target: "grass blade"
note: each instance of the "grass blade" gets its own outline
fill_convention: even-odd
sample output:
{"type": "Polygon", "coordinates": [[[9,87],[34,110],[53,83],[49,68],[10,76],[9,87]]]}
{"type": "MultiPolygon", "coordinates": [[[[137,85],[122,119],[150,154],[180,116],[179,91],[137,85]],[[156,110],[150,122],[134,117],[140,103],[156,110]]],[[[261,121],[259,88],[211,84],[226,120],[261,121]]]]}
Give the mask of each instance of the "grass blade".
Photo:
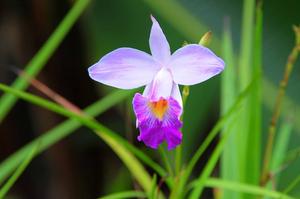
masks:
{"type": "MultiPolygon", "coordinates": [[[[253,60],[253,66],[250,73],[252,78],[254,79],[254,86],[250,94],[248,108],[244,113],[249,114],[249,120],[247,128],[248,130],[246,139],[248,139],[246,147],[246,159],[244,159],[245,163],[245,182],[258,185],[260,176],[261,167],[261,135],[262,129],[261,125],[262,117],[262,70],[262,44],[263,24],[263,20],[262,1],[258,1],[255,12],[256,16],[254,31],[253,49],[256,50],[252,50],[253,54],[252,56],[253,60]]],[[[250,196],[249,198],[254,198],[250,196]]],[[[248,63],[251,64],[251,62],[248,63]]]]}
{"type": "Polygon", "coordinates": [[[120,144],[119,140],[115,139],[111,134],[113,134],[113,132],[108,130],[104,128],[99,125],[92,127],[92,125],[88,125],[91,127],[95,130],[95,128],[98,128],[96,132],[96,134],[104,140],[118,156],[123,162],[129,170],[131,174],[137,181],[146,192],[150,194],[152,186],[152,182],[151,178],[143,166],[139,161],[124,145],[120,144]],[[101,131],[100,129],[99,127],[101,127],[101,131]]]}
{"type": "Polygon", "coordinates": [[[48,101],[36,96],[26,93],[22,91],[11,88],[0,83],[0,89],[6,92],[8,92],[17,96],[34,104],[41,106],[59,114],[75,119],[81,122],[82,124],[95,131],[97,135],[103,139],[115,152],[119,157],[125,164],[130,171],[132,175],[136,178],[145,191],[149,192],[151,189],[151,178],[145,170],[139,161],[132,155],[131,151],[139,151],[137,149],[115,133],[102,125],[98,123],[90,117],[72,112],[72,111],[67,110],[60,106],[54,103],[48,101]]]}
{"type": "Polygon", "coordinates": [[[286,194],[292,191],[300,182],[300,175],[296,177],[287,187],[287,188],[282,192],[286,194]]]}
{"type": "Polygon", "coordinates": [[[100,199],[118,199],[135,198],[146,198],[147,196],[144,192],[136,191],[125,191],[123,192],[115,193],[105,196],[97,198],[100,199]]]}
{"type": "Polygon", "coordinates": [[[240,72],[240,83],[241,85],[240,90],[243,90],[250,83],[252,71],[251,70],[251,63],[252,51],[253,45],[252,47],[253,39],[253,33],[254,27],[253,23],[254,17],[255,1],[253,0],[244,0],[243,11],[242,32],[241,48],[240,67],[241,65],[240,72]]]}
{"type": "Polygon", "coordinates": [[[150,193],[148,194],[150,199],[156,199],[157,197],[157,193],[159,190],[157,184],[157,176],[155,173],[152,179],[152,185],[150,193]]]}
{"type": "Polygon", "coordinates": [[[253,84],[251,83],[237,98],[235,102],[228,111],[228,112],[221,117],[217,122],[204,141],[194,154],[193,156],[184,170],[182,176],[180,177],[179,184],[175,190],[171,193],[174,194],[169,197],[171,198],[183,198],[184,190],[185,192],[184,188],[196,164],[201,156],[210,144],[215,137],[216,137],[219,132],[224,126],[226,123],[239,108],[246,97],[249,93],[251,89],[253,84]]]}
{"type": "MultiPolygon", "coordinates": [[[[40,153],[70,134],[75,130],[81,126],[81,123],[73,119],[70,119],[50,130],[29,143],[10,156],[0,164],[0,185],[4,181],[7,176],[15,169],[30,152],[41,139],[41,143],[36,154],[36,155],[40,153]]],[[[130,95],[132,92],[125,91],[119,90],[108,95],[102,99],[85,109],[85,113],[88,115],[93,116],[99,115],[114,105],[130,95]]]]}
{"type": "Polygon", "coordinates": [[[0,190],[0,199],[4,198],[7,193],[16,181],[21,175],[27,167],[31,161],[38,150],[40,143],[38,142],[32,149],[30,152],[17,169],[14,173],[3,186],[0,190]]]}
{"type": "MultiPolygon", "coordinates": [[[[25,69],[26,74],[33,77],[37,75],[62,41],[70,30],[79,17],[83,12],[87,6],[90,0],[77,0],[75,4],[67,14],[58,26],[53,33],[42,47],[26,66],[25,69]]],[[[9,93],[8,93],[1,97],[0,102],[0,122],[2,122],[5,117],[17,100],[17,97],[9,93]]],[[[22,90],[27,89],[28,83],[24,78],[18,77],[12,85],[14,89],[22,90]]]]}
{"type": "Polygon", "coordinates": [[[233,116],[235,116],[232,120],[232,122],[228,125],[226,130],[226,134],[223,134],[223,136],[219,142],[217,146],[214,150],[204,168],[199,178],[195,181],[195,185],[190,196],[188,197],[191,199],[196,199],[200,198],[201,195],[205,186],[205,183],[207,179],[208,179],[216,165],[218,160],[220,156],[224,146],[227,141],[229,136],[232,135],[230,130],[234,125],[234,121],[236,121],[237,115],[239,115],[236,110],[235,113],[237,113],[233,116]]]}
{"type": "Polygon", "coordinates": [[[206,187],[219,188],[226,189],[238,192],[246,193],[251,194],[258,196],[265,196],[270,197],[276,199],[296,199],[294,198],[276,191],[270,190],[257,186],[243,183],[228,181],[220,179],[214,178],[208,178],[205,184],[206,187]]]}
{"type": "MultiPolygon", "coordinates": [[[[290,136],[292,132],[293,127],[291,123],[287,122],[286,122],[282,124],[278,131],[278,136],[276,140],[276,144],[275,144],[273,153],[272,158],[271,166],[271,170],[274,171],[278,170],[281,165],[282,165],[287,153],[290,139],[290,136]]],[[[277,174],[276,176],[277,180],[279,178],[279,174],[277,174]]]]}
{"type": "MultiPolygon", "coordinates": [[[[250,113],[252,112],[251,108],[251,96],[246,102],[244,109],[238,121],[237,120],[239,130],[237,148],[238,153],[239,151],[238,160],[238,169],[239,181],[253,183],[258,183],[259,174],[258,176],[259,169],[257,169],[259,163],[256,158],[256,154],[248,149],[253,145],[257,143],[256,136],[252,136],[253,133],[257,134],[259,132],[252,132],[252,129],[250,121],[251,119],[250,113]],[[253,171],[249,172],[248,168],[253,168],[253,171]]],[[[250,66],[254,63],[252,62],[253,56],[253,39],[255,7],[255,0],[244,0],[243,11],[242,29],[241,46],[239,68],[240,73],[239,74],[240,80],[239,78],[240,91],[244,89],[248,85],[250,81],[253,77],[253,68],[250,66]]],[[[247,196],[245,195],[238,198],[246,198],[247,196]]]]}
{"type": "MultiPolygon", "coordinates": [[[[234,61],[234,56],[233,47],[229,23],[228,19],[225,23],[224,33],[222,42],[223,57],[226,64],[226,68],[222,74],[221,77],[221,115],[224,115],[229,109],[233,105],[237,95],[237,90],[236,85],[237,85],[235,64],[234,61]]],[[[239,179],[236,171],[238,170],[237,166],[238,164],[237,160],[238,152],[236,147],[238,142],[237,137],[237,130],[235,127],[231,127],[232,134],[229,136],[228,140],[225,144],[221,159],[221,175],[223,179],[235,181],[239,179]]],[[[229,198],[233,199],[237,198],[237,193],[225,190],[222,194],[222,198],[229,198]]],[[[228,121],[224,126],[222,134],[225,135],[228,127],[231,121],[228,121]]]]}

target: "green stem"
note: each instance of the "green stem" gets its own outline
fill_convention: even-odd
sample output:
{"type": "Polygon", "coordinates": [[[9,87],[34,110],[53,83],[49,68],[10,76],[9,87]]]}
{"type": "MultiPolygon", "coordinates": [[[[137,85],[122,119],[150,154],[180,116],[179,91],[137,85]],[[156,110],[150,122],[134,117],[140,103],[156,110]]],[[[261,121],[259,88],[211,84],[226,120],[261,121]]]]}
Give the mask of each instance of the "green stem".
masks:
{"type": "MultiPolygon", "coordinates": [[[[60,24],[58,26],[53,33],[42,47],[30,61],[26,66],[25,70],[26,74],[33,77],[37,75],[41,70],[51,56],[70,30],[71,28],[78,19],[85,9],[90,1],[91,0],[77,0],[75,4],[67,14],[60,24]]],[[[17,97],[9,93],[7,93],[1,97],[0,102],[0,122],[2,122],[5,117],[17,100],[17,97]]],[[[28,87],[28,82],[26,79],[19,77],[12,85],[13,89],[24,90],[28,87]]]]}
{"type": "Polygon", "coordinates": [[[295,179],[293,180],[283,192],[284,193],[286,194],[293,190],[300,182],[300,175],[295,179]]]}
{"type": "MultiPolygon", "coordinates": [[[[181,145],[177,147],[175,154],[175,169],[176,175],[179,175],[181,169],[182,155],[182,145],[181,145]]],[[[208,46],[211,41],[212,33],[211,31],[208,31],[200,38],[199,45],[208,46]]],[[[189,95],[189,88],[188,86],[184,86],[182,94],[183,107],[183,111],[187,100],[187,99],[189,95]]],[[[182,113],[181,120],[182,122],[183,120],[183,115],[182,113]]]]}
{"type": "Polygon", "coordinates": [[[295,26],[294,29],[296,40],[295,45],[291,52],[289,56],[286,64],[283,78],[280,83],[279,88],[276,99],[271,121],[269,126],[267,143],[264,158],[262,174],[261,179],[261,185],[265,185],[268,182],[269,178],[270,161],[271,159],[274,141],[276,129],[277,122],[280,114],[282,102],[285,95],[285,92],[291,72],[292,72],[296,60],[297,60],[299,52],[300,44],[300,27],[295,26]]]}
{"type": "MultiPolygon", "coordinates": [[[[228,138],[232,132],[230,129],[233,125],[233,123],[230,123],[227,127],[226,131],[222,133],[224,134],[223,135],[217,146],[214,150],[208,161],[205,166],[201,174],[195,182],[195,186],[190,196],[188,197],[191,199],[196,199],[200,198],[201,195],[205,186],[205,183],[207,179],[208,179],[212,172],[221,154],[225,144],[226,143],[228,138]]],[[[234,115],[237,116],[237,115],[238,114],[234,115]]]]}
{"type": "Polygon", "coordinates": [[[174,175],[170,161],[167,155],[166,150],[164,146],[160,146],[159,149],[159,151],[160,153],[166,168],[168,172],[168,176],[174,177],[174,175]]]}
{"type": "MultiPolygon", "coordinates": [[[[181,169],[182,155],[182,145],[181,145],[176,148],[175,157],[175,171],[176,175],[179,175],[181,169]]],[[[183,105],[182,103],[183,109],[183,111],[188,97],[189,95],[189,86],[184,86],[182,94],[183,99],[182,97],[182,99],[183,105]]],[[[181,121],[183,121],[184,112],[181,117],[181,121]]]]}

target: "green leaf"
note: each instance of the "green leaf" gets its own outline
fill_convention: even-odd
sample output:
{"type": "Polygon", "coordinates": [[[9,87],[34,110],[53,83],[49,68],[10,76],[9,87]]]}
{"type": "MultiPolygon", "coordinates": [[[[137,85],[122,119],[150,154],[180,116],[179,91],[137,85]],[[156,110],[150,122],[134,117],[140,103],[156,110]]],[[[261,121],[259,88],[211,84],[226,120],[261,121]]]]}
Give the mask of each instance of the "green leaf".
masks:
{"type": "Polygon", "coordinates": [[[0,197],[1,199],[4,198],[7,193],[16,181],[21,175],[25,170],[31,161],[38,150],[40,143],[39,141],[32,149],[28,155],[27,153],[27,155],[23,161],[19,166],[15,172],[14,173],[3,186],[0,190],[0,197]]]}
{"type": "Polygon", "coordinates": [[[243,183],[228,181],[220,179],[214,178],[208,178],[205,184],[206,187],[219,188],[231,190],[237,192],[239,192],[251,194],[258,196],[266,196],[277,199],[296,199],[294,198],[276,191],[270,190],[257,186],[243,183]]]}
{"type": "MultiPolygon", "coordinates": [[[[234,102],[238,93],[237,92],[237,78],[236,74],[237,72],[235,67],[233,47],[230,29],[229,25],[229,21],[225,21],[225,25],[223,38],[222,42],[223,58],[226,64],[226,67],[221,76],[221,115],[223,115],[227,112],[234,102]]],[[[238,130],[235,124],[235,127],[231,127],[231,131],[233,131],[229,137],[224,147],[221,159],[221,175],[223,179],[230,180],[238,180],[237,168],[238,164],[237,160],[238,154],[237,146],[239,141],[237,138],[237,134],[238,130]]],[[[231,192],[226,190],[221,194],[223,199],[229,198],[233,199],[237,198],[237,193],[231,192]]],[[[226,135],[226,131],[232,120],[228,120],[223,129],[222,135],[226,135]]]]}
{"type": "Polygon", "coordinates": [[[287,187],[287,188],[282,192],[286,194],[292,191],[300,182],[300,175],[298,175],[287,187]]]}
{"type": "MultiPolygon", "coordinates": [[[[250,73],[253,80],[254,78],[254,85],[249,97],[249,103],[244,113],[249,115],[248,121],[248,126],[246,126],[247,135],[242,139],[247,139],[246,152],[243,159],[245,167],[244,173],[245,177],[244,181],[249,183],[258,185],[261,171],[261,154],[262,152],[261,147],[262,143],[261,139],[262,131],[261,123],[262,119],[262,44],[263,22],[263,17],[262,4],[259,0],[255,10],[256,14],[256,18],[254,30],[254,36],[252,53],[253,65],[250,73]]],[[[248,60],[250,65],[252,63],[248,60]]]]}
{"type": "Polygon", "coordinates": [[[149,194],[149,198],[151,199],[155,199],[157,198],[157,194],[158,188],[156,184],[157,182],[157,176],[158,175],[154,174],[152,180],[152,185],[151,190],[149,194]]]}
{"type": "Polygon", "coordinates": [[[75,119],[82,123],[84,125],[91,129],[109,145],[112,149],[124,163],[135,178],[145,191],[149,192],[151,189],[151,178],[142,165],[133,155],[130,150],[134,149],[136,151],[135,147],[130,144],[125,140],[109,129],[98,123],[90,117],[85,115],[75,113],[71,111],[67,110],[60,106],[54,103],[48,101],[36,96],[26,93],[22,91],[11,88],[0,83],[0,89],[6,92],[8,92],[32,103],[41,106],[59,114],[75,119]]]}
{"type": "Polygon", "coordinates": [[[172,190],[170,198],[182,198],[185,191],[184,188],[196,164],[201,156],[208,147],[214,138],[218,135],[219,131],[223,128],[226,123],[238,110],[241,106],[242,103],[249,93],[252,87],[253,83],[251,83],[237,98],[235,102],[227,112],[220,118],[219,119],[204,141],[199,147],[196,151],[186,167],[183,171],[183,172],[178,181],[178,185],[173,185],[177,187],[177,188],[172,190]]]}
{"type": "MultiPolygon", "coordinates": [[[[256,90],[254,88],[251,92],[249,99],[247,99],[244,109],[237,122],[239,131],[237,139],[239,140],[237,147],[238,154],[238,169],[239,181],[256,184],[259,182],[260,164],[260,131],[259,133],[260,124],[255,117],[260,114],[260,104],[259,102],[260,98],[256,99],[255,96],[259,96],[260,89],[256,90]]],[[[254,86],[257,87],[259,79],[255,77],[260,74],[254,74],[253,59],[254,59],[253,48],[253,43],[256,42],[256,45],[260,46],[259,39],[254,40],[254,28],[255,6],[255,0],[244,0],[243,11],[242,29],[241,46],[239,68],[239,80],[240,90],[242,90],[249,84],[250,80],[255,78],[254,86]]],[[[258,59],[256,67],[260,67],[259,63],[259,59],[258,59]]],[[[239,198],[248,198],[247,194],[239,198]]],[[[259,23],[257,23],[259,29],[259,23]]]]}
{"type": "Polygon", "coordinates": [[[144,192],[136,191],[125,191],[123,192],[115,193],[105,196],[97,198],[100,199],[117,199],[134,198],[146,198],[147,196],[144,192]]]}
{"type": "Polygon", "coordinates": [[[191,199],[196,199],[200,198],[201,195],[205,186],[205,183],[211,174],[216,165],[218,160],[220,156],[224,146],[232,132],[231,129],[232,126],[234,126],[234,122],[236,121],[237,115],[238,117],[237,110],[234,118],[232,118],[232,122],[228,125],[226,130],[222,137],[217,146],[214,150],[204,168],[200,176],[195,181],[195,185],[190,196],[188,197],[191,199]]]}
{"type": "MultiPolygon", "coordinates": [[[[279,169],[280,165],[281,167],[282,165],[287,153],[290,139],[290,136],[292,132],[292,124],[288,122],[283,122],[285,123],[282,123],[278,131],[278,133],[274,147],[274,149],[271,162],[271,171],[275,171],[279,169]]],[[[279,179],[279,174],[278,175],[277,173],[276,178],[279,179]]]]}
{"type": "MultiPolygon", "coordinates": [[[[74,119],[70,119],[50,130],[29,143],[10,156],[0,164],[0,185],[4,181],[7,176],[18,166],[30,151],[34,148],[37,143],[41,140],[41,143],[36,154],[36,155],[47,149],[73,132],[82,125],[81,123],[74,119]]],[[[114,92],[110,94],[93,104],[88,107],[84,110],[86,114],[92,116],[96,116],[102,113],[110,108],[117,103],[121,101],[125,98],[132,94],[132,92],[118,90],[118,91],[114,92]]],[[[158,165],[154,165],[153,164],[154,168],[159,168],[158,165]]],[[[152,164],[150,161],[150,165],[152,164]]]]}

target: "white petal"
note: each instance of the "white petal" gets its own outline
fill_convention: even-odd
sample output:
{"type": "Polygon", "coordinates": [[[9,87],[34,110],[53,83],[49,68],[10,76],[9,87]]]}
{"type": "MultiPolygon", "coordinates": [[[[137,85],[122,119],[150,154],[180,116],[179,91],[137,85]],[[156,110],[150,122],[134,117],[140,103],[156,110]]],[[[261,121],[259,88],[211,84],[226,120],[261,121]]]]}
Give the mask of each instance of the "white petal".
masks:
{"type": "Polygon", "coordinates": [[[149,92],[151,91],[152,86],[152,82],[148,84],[147,84],[144,89],[143,94],[143,96],[149,96],[149,92]]]}
{"type": "Polygon", "coordinates": [[[181,107],[183,107],[182,97],[181,94],[178,84],[174,83],[173,84],[173,85],[171,93],[171,97],[172,97],[178,102],[181,107]]]}
{"type": "Polygon", "coordinates": [[[218,74],[223,70],[225,65],[222,59],[216,56],[212,51],[207,48],[200,45],[194,44],[190,44],[192,45],[187,45],[179,49],[172,55],[170,62],[167,67],[171,69],[174,80],[175,83],[183,85],[191,85],[200,83],[218,74]]]}
{"type": "Polygon", "coordinates": [[[173,85],[173,81],[172,76],[169,70],[165,68],[162,68],[156,75],[154,78],[154,79],[150,85],[146,87],[143,95],[146,96],[148,96],[150,100],[155,101],[159,100],[161,97],[166,98],[166,99],[170,97],[172,90],[173,85]]]}
{"type": "Polygon", "coordinates": [[[88,71],[91,78],[101,83],[111,86],[123,89],[130,89],[139,87],[147,84],[151,82],[155,75],[160,69],[159,64],[148,54],[144,52],[131,48],[120,48],[111,52],[100,59],[100,61],[89,68],[88,71]]]}
{"type": "Polygon", "coordinates": [[[155,59],[159,62],[164,65],[165,64],[170,60],[171,53],[170,52],[170,47],[168,42],[159,24],[153,16],[151,16],[151,19],[153,23],[151,30],[149,41],[150,49],[151,49],[151,53],[154,59],[155,59]]]}

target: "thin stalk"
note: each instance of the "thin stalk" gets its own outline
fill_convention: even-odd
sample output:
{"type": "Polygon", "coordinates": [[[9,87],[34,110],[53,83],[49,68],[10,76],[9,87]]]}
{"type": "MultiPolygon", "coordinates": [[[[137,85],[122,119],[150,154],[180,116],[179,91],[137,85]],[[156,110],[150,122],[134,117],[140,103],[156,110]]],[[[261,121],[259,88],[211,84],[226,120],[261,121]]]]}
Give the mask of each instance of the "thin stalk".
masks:
{"type": "Polygon", "coordinates": [[[170,161],[166,152],[165,146],[161,146],[160,145],[159,150],[160,153],[166,168],[168,172],[168,175],[172,177],[173,179],[174,175],[174,174],[170,161]]]}
{"type": "MultiPolygon", "coordinates": [[[[181,145],[177,147],[175,154],[175,171],[178,176],[179,174],[181,169],[182,155],[182,145],[181,145]]],[[[199,45],[207,46],[209,45],[211,41],[212,33],[210,30],[203,35],[199,41],[199,45]]],[[[182,97],[183,95],[182,101],[183,99],[183,111],[188,97],[189,95],[189,88],[190,87],[186,86],[183,88],[182,97]]],[[[183,115],[185,114],[182,114],[181,121],[183,121],[183,115]]]]}
{"type": "Polygon", "coordinates": [[[295,188],[300,182],[300,174],[298,177],[293,180],[283,192],[285,194],[287,194],[295,188]]]}
{"type": "MultiPolygon", "coordinates": [[[[181,145],[177,147],[175,154],[175,171],[176,175],[179,175],[181,169],[182,155],[182,145],[181,145]]],[[[182,93],[182,99],[183,103],[182,106],[185,107],[186,102],[189,95],[189,86],[184,86],[182,93]]],[[[184,113],[183,113],[181,117],[181,121],[183,121],[184,113]]],[[[183,109],[184,111],[184,108],[183,109]]]]}
{"type": "MultiPolygon", "coordinates": [[[[195,186],[190,196],[189,195],[189,199],[196,199],[200,198],[201,195],[205,186],[205,183],[211,174],[223,150],[224,146],[232,132],[231,129],[233,126],[234,122],[231,122],[227,127],[226,131],[224,132],[222,137],[217,146],[214,150],[211,156],[201,174],[195,182],[195,186]]],[[[237,114],[234,116],[237,117],[237,114]]]]}
{"type": "Polygon", "coordinates": [[[269,126],[268,133],[267,145],[266,146],[264,157],[263,167],[261,179],[261,185],[264,185],[263,186],[268,182],[269,178],[270,161],[271,159],[274,141],[276,131],[276,127],[280,113],[283,99],[285,95],[285,93],[289,78],[294,66],[296,60],[297,60],[300,49],[300,27],[295,26],[293,27],[295,34],[295,45],[292,50],[289,56],[288,57],[283,77],[279,85],[279,89],[277,95],[274,107],[271,121],[269,126]]]}

